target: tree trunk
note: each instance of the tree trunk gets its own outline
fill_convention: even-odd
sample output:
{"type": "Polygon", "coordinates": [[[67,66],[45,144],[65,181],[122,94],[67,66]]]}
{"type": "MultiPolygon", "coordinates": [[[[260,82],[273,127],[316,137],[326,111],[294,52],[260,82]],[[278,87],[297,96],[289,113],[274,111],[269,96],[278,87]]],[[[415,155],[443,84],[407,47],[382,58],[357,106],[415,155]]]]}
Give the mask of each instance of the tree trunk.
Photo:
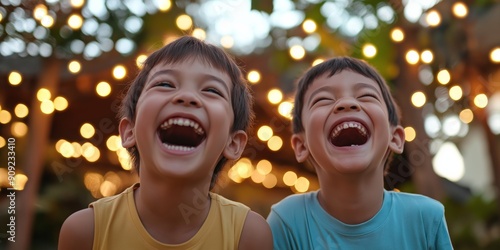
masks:
{"type": "MultiPolygon", "coordinates": [[[[24,190],[17,192],[16,217],[16,236],[15,243],[10,243],[9,249],[14,250],[27,250],[31,247],[32,230],[34,222],[35,208],[39,191],[40,181],[43,169],[52,120],[53,114],[45,114],[41,112],[40,103],[35,96],[31,104],[26,149],[22,150],[25,154],[23,159],[24,165],[22,169],[28,178],[24,190]]],[[[36,91],[41,88],[45,88],[49,90],[54,97],[57,92],[61,68],[61,63],[58,59],[52,58],[44,61],[43,68],[41,71],[36,91]]]]}
{"type": "Polygon", "coordinates": [[[411,48],[417,48],[416,44],[417,38],[416,39],[417,30],[405,29],[406,38],[402,43],[396,46],[397,54],[396,62],[399,67],[399,74],[395,80],[396,93],[395,97],[401,109],[403,125],[412,126],[416,132],[416,138],[411,142],[406,142],[405,147],[405,152],[407,152],[410,173],[412,173],[412,179],[415,185],[417,192],[438,200],[443,200],[445,195],[441,181],[432,168],[432,156],[429,150],[429,145],[430,139],[427,135],[424,128],[422,113],[421,109],[414,107],[410,101],[413,93],[422,89],[418,76],[418,66],[408,64],[405,59],[407,51],[411,48]]]}

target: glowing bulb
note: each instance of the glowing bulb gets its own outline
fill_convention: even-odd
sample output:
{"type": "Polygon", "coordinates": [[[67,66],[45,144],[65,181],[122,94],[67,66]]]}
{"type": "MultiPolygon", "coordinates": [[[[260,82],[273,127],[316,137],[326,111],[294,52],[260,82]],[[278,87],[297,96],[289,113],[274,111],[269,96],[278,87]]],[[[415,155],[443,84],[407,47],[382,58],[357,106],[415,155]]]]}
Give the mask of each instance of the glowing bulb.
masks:
{"type": "Polygon", "coordinates": [[[408,63],[413,65],[418,63],[419,59],[419,53],[417,51],[413,50],[409,50],[406,55],[406,59],[408,63]]]}
{"type": "Polygon", "coordinates": [[[85,123],[81,126],[80,131],[80,135],[81,133],[82,137],[87,138],[87,139],[92,137],[95,133],[95,129],[92,125],[88,123],[85,123]]]}
{"type": "Polygon", "coordinates": [[[65,110],[68,106],[68,102],[65,97],[59,96],[54,99],[54,107],[57,111],[61,111],[65,110]]]}
{"type": "Polygon", "coordinates": [[[15,86],[20,84],[22,80],[22,76],[19,72],[15,71],[13,71],[9,74],[8,79],[8,80],[10,84],[15,86]]]}
{"type": "Polygon", "coordinates": [[[268,148],[273,151],[277,151],[281,148],[283,144],[283,140],[278,136],[272,136],[267,142],[268,148]]]}
{"type": "Polygon", "coordinates": [[[224,48],[229,49],[233,47],[234,45],[234,39],[230,36],[223,36],[220,41],[221,44],[224,48]]]}
{"type": "Polygon", "coordinates": [[[302,46],[298,45],[294,45],[290,48],[289,53],[290,55],[293,59],[298,60],[302,59],[305,55],[305,50],[302,46]]]}
{"type": "Polygon", "coordinates": [[[435,10],[431,10],[426,16],[426,21],[429,25],[434,27],[439,25],[441,22],[441,17],[439,13],[435,10]]]}
{"type": "Polygon", "coordinates": [[[467,16],[468,12],[468,8],[467,7],[464,3],[460,2],[457,2],[453,4],[452,10],[454,15],[459,18],[463,18],[467,16]]]}
{"type": "Polygon", "coordinates": [[[103,81],[103,82],[98,83],[96,87],[96,91],[99,96],[104,97],[108,96],[111,92],[111,87],[109,83],[103,81]]]}
{"type": "Polygon", "coordinates": [[[205,40],[206,38],[206,33],[203,29],[197,28],[195,28],[192,33],[192,36],[200,40],[205,40]]]}
{"type": "Polygon", "coordinates": [[[430,63],[433,61],[433,54],[430,50],[426,50],[421,53],[421,58],[422,62],[429,64],[430,63]]]}
{"type": "Polygon", "coordinates": [[[487,106],[488,102],[488,97],[484,94],[478,94],[474,99],[474,104],[479,108],[485,108],[487,106]]]}
{"type": "Polygon", "coordinates": [[[365,44],[362,49],[364,56],[368,58],[372,58],[377,54],[377,50],[375,46],[371,44],[365,44]]]}
{"type": "Polygon", "coordinates": [[[255,70],[251,70],[248,74],[247,77],[248,81],[253,84],[255,84],[259,82],[261,78],[261,76],[259,72],[255,70]]]}
{"type": "Polygon", "coordinates": [[[73,29],[74,30],[80,29],[82,27],[83,21],[82,17],[81,16],[77,14],[74,14],[69,17],[67,22],[69,27],[73,29]]]}
{"type": "Polygon", "coordinates": [[[310,19],[307,19],[303,22],[302,26],[303,30],[307,33],[312,33],[316,31],[317,27],[316,23],[314,21],[310,19]]]}
{"type": "Polygon", "coordinates": [[[396,42],[400,42],[404,40],[404,32],[399,28],[394,28],[391,32],[391,39],[396,42]]]}
{"type": "Polygon", "coordinates": [[[137,67],[141,69],[143,66],[143,65],[147,58],[147,56],[143,54],[139,55],[136,59],[136,63],[137,67]]]}
{"type": "Polygon", "coordinates": [[[448,70],[444,69],[440,71],[439,71],[437,75],[437,79],[440,84],[445,85],[449,83],[451,79],[451,76],[448,70]]]}
{"type": "Polygon", "coordinates": [[[456,101],[463,97],[463,93],[462,88],[459,86],[452,86],[449,91],[449,95],[451,99],[456,101]]]}
{"type": "Polygon", "coordinates": [[[192,27],[193,23],[193,22],[190,16],[183,14],[184,15],[180,15],[176,20],[176,24],[179,29],[184,30],[188,30],[192,27]]]}
{"type": "Polygon", "coordinates": [[[270,103],[275,104],[276,104],[282,101],[283,95],[281,91],[277,89],[273,89],[269,91],[267,96],[270,103]]]}
{"type": "Polygon", "coordinates": [[[406,127],[405,129],[404,127],[405,135],[405,140],[409,142],[413,141],[416,137],[416,132],[414,128],[412,127],[406,127]]]}
{"type": "Polygon", "coordinates": [[[413,94],[411,98],[412,104],[416,107],[422,107],[426,102],[426,97],[424,93],[419,91],[413,94]]]}
{"type": "Polygon", "coordinates": [[[14,110],[14,114],[15,113],[17,117],[22,118],[26,117],[28,115],[29,111],[28,107],[25,105],[21,103],[19,104],[17,104],[14,110]]]}
{"type": "Polygon", "coordinates": [[[81,64],[77,61],[73,61],[75,60],[71,61],[68,65],[68,68],[70,72],[76,74],[74,73],[78,73],[81,69],[81,64]]]}
{"type": "Polygon", "coordinates": [[[126,76],[127,72],[126,68],[125,67],[121,65],[118,65],[113,68],[113,77],[118,80],[120,80],[124,78],[126,76]]]}
{"type": "Polygon", "coordinates": [[[267,141],[273,136],[273,132],[272,128],[266,125],[265,125],[263,126],[262,126],[258,129],[257,134],[258,138],[263,141],[267,141]]]}
{"type": "Polygon", "coordinates": [[[490,58],[492,62],[496,63],[500,63],[500,48],[496,47],[498,48],[493,49],[490,53],[490,58]]]}
{"type": "Polygon", "coordinates": [[[42,88],[37,91],[37,99],[40,101],[50,100],[51,96],[51,92],[48,89],[42,88]]]}
{"type": "Polygon", "coordinates": [[[472,110],[468,109],[465,109],[460,112],[459,117],[461,121],[467,124],[473,121],[473,117],[474,117],[472,110]]]}
{"type": "Polygon", "coordinates": [[[158,0],[156,1],[158,9],[162,12],[164,12],[168,11],[171,7],[171,5],[172,5],[170,0],[158,0]]]}

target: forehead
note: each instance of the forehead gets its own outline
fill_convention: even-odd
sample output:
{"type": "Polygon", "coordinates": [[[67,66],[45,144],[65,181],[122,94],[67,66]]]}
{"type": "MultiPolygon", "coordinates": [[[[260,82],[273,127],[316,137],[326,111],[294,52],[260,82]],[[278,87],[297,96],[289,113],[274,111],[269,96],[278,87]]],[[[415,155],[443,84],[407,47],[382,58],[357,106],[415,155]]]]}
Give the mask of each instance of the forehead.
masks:
{"type": "Polygon", "coordinates": [[[209,78],[216,78],[221,79],[223,83],[229,87],[233,85],[230,77],[227,72],[223,71],[206,60],[202,58],[196,57],[189,57],[176,62],[162,63],[158,63],[157,65],[153,66],[149,73],[147,82],[151,81],[158,76],[165,75],[171,75],[186,78],[192,77],[193,78],[198,78],[202,77],[209,78]]]}
{"type": "Polygon", "coordinates": [[[378,83],[373,79],[372,79],[354,71],[348,70],[343,70],[333,75],[329,76],[329,73],[325,73],[319,76],[312,81],[307,89],[305,93],[305,97],[308,97],[317,90],[320,89],[327,91],[338,91],[350,89],[356,90],[368,88],[371,89],[375,89],[377,92],[382,93],[382,91],[378,83]]]}

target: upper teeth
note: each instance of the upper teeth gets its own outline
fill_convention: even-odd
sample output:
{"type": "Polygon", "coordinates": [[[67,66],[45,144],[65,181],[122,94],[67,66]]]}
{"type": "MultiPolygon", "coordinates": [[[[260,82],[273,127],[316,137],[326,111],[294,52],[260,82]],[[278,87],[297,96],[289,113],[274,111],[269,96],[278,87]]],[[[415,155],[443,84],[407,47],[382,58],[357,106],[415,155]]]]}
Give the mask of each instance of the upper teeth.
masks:
{"type": "Polygon", "coordinates": [[[356,128],[363,136],[367,136],[368,133],[367,132],[366,128],[361,124],[360,123],[351,121],[352,122],[345,122],[338,125],[333,129],[332,134],[331,136],[334,137],[338,136],[341,130],[342,131],[343,129],[352,128],[356,128]]]}
{"type": "Polygon", "coordinates": [[[181,126],[185,126],[192,127],[195,131],[196,133],[201,135],[204,134],[204,131],[201,126],[196,122],[192,120],[185,118],[170,118],[161,124],[161,129],[165,129],[169,128],[173,125],[181,126]]]}

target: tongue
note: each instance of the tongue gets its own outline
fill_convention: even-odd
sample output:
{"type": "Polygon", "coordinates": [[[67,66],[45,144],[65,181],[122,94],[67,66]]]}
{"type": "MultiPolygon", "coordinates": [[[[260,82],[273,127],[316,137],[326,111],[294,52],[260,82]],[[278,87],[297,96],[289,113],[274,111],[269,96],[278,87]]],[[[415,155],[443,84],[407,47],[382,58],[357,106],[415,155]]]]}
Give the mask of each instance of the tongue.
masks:
{"type": "Polygon", "coordinates": [[[357,145],[362,145],[367,142],[367,138],[360,133],[357,128],[346,128],[348,129],[343,129],[337,136],[331,139],[331,143],[336,146],[341,147],[357,145]]]}

